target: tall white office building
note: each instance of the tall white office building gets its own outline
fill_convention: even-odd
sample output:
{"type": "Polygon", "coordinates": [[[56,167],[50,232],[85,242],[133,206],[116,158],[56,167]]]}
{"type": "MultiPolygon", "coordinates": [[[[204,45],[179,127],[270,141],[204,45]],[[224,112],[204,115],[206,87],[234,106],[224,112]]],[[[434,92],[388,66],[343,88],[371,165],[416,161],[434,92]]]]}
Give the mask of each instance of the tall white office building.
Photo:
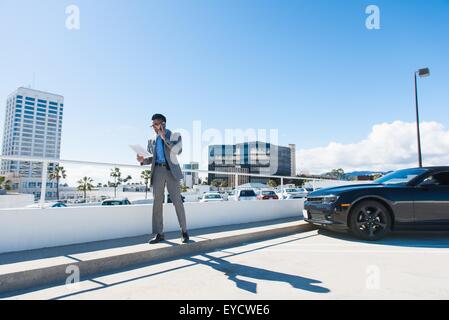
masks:
{"type": "MultiPolygon", "coordinates": [[[[199,176],[197,172],[184,172],[183,175],[184,176],[183,181],[184,185],[188,187],[189,188],[193,188],[194,185],[198,185],[199,183],[199,176]]],[[[183,165],[183,169],[186,170],[198,170],[199,168],[199,163],[195,162],[191,162],[191,163],[183,165]]]]}
{"type": "MultiPolygon", "coordinates": [[[[7,97],[2,153],[6,156],[17,156],[58,159],[60,155],[61,136],[64,106],[64,96],[21,87],[7,97]]],[[[2,160],[1,170],[2,174],[13,178],[14,188],[23,193],[33,193],[36,197],[40,197],[40,192],[42,173],[42,163],[2,160]]],[[[52,198],[55,192],[56,184],[50,180],[47,185],[47,197],[52,198]]],[[[52,162],[49,166],[49,171],[57,165],[52,162]]]]}

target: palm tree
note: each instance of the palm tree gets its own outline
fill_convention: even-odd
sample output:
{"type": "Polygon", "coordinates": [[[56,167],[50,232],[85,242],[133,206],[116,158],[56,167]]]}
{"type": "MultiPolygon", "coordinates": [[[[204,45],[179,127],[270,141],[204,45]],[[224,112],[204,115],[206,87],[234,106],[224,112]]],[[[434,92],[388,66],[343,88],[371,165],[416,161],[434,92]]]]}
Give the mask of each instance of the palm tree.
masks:
{"type": "Polygon", "coordinates": [[[147,199],[148,193],[148,188],[149,182],[151,178],[151,170],[147,169],[143,171],[142,170],[141,177],[144,181],[145,187],[145,199],[147,199]]]}
{"type": "Polygon", "coordinates": [[[67,177],[66,172],[64,168],[58,164],[54,169],[54,170],[48,173],[49,180],[54,180],[56,181],[57,195],[57,200],[59,200],[59,185],[60,179],[64,179],[67,177]]]}
{"type": "Polygon", "coordinates": [[[93,183],[93,179],[89,177],[85,177],[83,178],[77,182],[78,184],[77,190],[79,191],[83,191],[84,195],[84,200],[86,200],[87,196],[87,191],[91,191],[94,186],[93,183]]]}
{"type": "Polygon", "coordinates": [[[0,189],[9,190],[11,190],[11,182],[10,180],[6,180],[6,177],[4,176],[0,176],[0,189]]]}
{"type": "Polygon", "coordinates": [[[111,170],[110,176],[115,180],[112,182],[108,181],[109,186],[114,188],[114,198],[116,198],[117,191],[117,187],[123,183],[125,183],[133,178],[129,175],[125,178],[122,178],[121,176],[122,174],[119,168],[115,167],[116,168],[112,169],[111,170]]]}

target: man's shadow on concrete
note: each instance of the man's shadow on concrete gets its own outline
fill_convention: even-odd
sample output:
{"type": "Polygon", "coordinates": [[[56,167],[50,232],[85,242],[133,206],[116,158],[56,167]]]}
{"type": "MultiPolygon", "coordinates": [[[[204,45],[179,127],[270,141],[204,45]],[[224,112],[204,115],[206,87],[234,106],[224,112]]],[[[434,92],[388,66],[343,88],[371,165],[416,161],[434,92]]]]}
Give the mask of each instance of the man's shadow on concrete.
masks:
{"type": "MultiPolygon", "coordinates": [[[[189,260],[192,264],[176,267],[137,277],[127,279],[113,283],[103,283],[95,278],[112,274],[119,271],[110,271],[88,276],[82,280],[96,283],[99,287],[82,290],[54,297],[50,300],[56,300],[65,298],[88,292],[99,290],[108,287],[112,287],[142,279],[145,279],[162,274],[191,267],[200,264],[208,266],[226,275],[229,280],[233,281],[238,288],[253,293],[257,293],[257,283],[240,279],[239,276],[249,278],[279,282],[284,282],[290,284],[293,288],[305,290],[317,293],[327,293],[331,291],[324,287],[319,286],[321,281],[306,278],[299,276],[287,274],[230,262],[223,259],[212,256],[210,254],[204,253],[196,256],[206,257],[207,261],[190,256],[179,257],[178,259],[189,260]]],[[[296,238],[237,253],[227,252],[222,249],[221,252],[229,254],[226,258],[229,258],[251,252],[257,251],[287,243],[294,242],[314,236],[308,236],[301,238],[296,238]]],[[[0,298],[4,298],[50,288],[56,284],[51,284],[36,288],[30,288],[14,292],[0,294],[0,298]]],[[[149,266],[172,260],[162,260],[150,263],[144,263],[123,268],[120,272],[131,271],[137,268],[149,266]]],[[[181,245],[166,239],[165,243],[174,246],[181,245]]]]}
{"type": "Polygon", "coordinates": [[[257,283],[241,279],[238,277],[243,277],[276,282],[284,282],[289,284],[294,288],[308,291],[316,293],[330,293],[329,289],[318,285],[321,281],[284,273],[264,269],[230,262],[229,261],[206,254],[200,255],[208,259],[207,261],[191,257],[185,259],[200,264],[208,266],[226,275],[229,280],[234,281],[237,288],[256,294],[257,292],[257,283]]]}

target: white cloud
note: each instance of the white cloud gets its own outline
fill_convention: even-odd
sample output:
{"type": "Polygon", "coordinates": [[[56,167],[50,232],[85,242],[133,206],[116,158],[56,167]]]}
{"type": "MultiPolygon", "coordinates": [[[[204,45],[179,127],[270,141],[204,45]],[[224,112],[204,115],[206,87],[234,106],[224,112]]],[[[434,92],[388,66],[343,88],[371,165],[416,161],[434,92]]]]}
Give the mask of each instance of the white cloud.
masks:
{"type": "MultiPolygon", "coordinates": [[[[318,173],[326,172],[334,168],[343,168],[346,172],[357,170],[392,170],[400,168],[417,166],[417,148],[416,123],[408,123],[400,121],[396,121],[392,123],[385,123],[374,125],[368,137],[362,141],[350,144],[344,144],[332,142],[328,146],[309,149],[298,150],[298,168],[303,171],[318,173]]],[[[449,131],[441,124],[437,122],[423,122],[421,126],[422,148],[424,165],[449,165],[449,131]]]]}

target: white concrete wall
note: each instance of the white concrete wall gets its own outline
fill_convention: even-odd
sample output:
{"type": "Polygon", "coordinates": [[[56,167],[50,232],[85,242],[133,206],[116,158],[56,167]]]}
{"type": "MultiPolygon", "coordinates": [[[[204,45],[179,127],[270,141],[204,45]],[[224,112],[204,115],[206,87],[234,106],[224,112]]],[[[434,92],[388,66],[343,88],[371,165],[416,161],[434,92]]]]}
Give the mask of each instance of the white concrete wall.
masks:
{"type": "MultiPolygon", "coordinates": [[[[150,234],[152,229],[152,205],[110,206],[34,209],[14,209],[0,210],[0,253],[66,245],[150,234]]],[[[281,201],[255,201],[204,203],[185,203],[187,219],[189,229],[245,223],[270,220],[274,219],[301,216],[303,207],[303,200],[285,200],[281,201]]],[[[164,210],[165,232],[179,230],[175,211],[172,204],[166,204],[164,210]]]]}
{"type": "Polygon", "coordinates": [[[30,205],[34,204],[34,195],[30,194],[7,194],[5,195],[0,195],[0,209],[7,208],[23,208],[30,205]]]}

